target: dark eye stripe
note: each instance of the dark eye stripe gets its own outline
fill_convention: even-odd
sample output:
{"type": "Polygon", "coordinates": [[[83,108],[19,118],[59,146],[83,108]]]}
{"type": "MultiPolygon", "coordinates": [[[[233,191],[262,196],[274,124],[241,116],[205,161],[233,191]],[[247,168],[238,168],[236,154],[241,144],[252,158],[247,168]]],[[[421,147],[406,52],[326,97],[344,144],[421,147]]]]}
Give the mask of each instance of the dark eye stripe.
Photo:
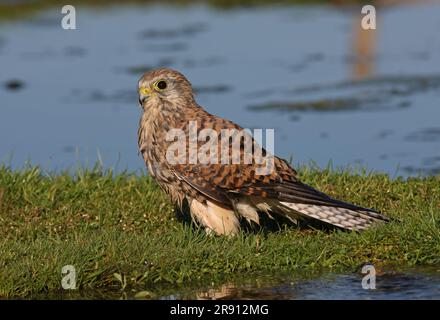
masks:
{"type": "Polygon", "coordinates": [[[159,81],[157,84],[157,87],[162,90],[166,88],[167,87],[167,83],[166,82],[162,80],[163,81],[159,81]]]}

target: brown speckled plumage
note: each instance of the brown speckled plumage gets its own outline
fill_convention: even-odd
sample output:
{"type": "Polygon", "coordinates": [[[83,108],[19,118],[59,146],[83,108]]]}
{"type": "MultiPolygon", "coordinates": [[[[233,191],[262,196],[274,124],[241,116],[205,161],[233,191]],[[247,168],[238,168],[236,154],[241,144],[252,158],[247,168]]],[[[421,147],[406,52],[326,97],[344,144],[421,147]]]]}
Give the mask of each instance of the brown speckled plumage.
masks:
{"type": "MultiPolygon", "coordinates": [[[[167,160],[166,153],[173,141],[166,141],[167,132],[171,129],[181,129],[189,137],[191,130],[189,126],[190,121],[197,124],[197,133],[206,128],[214,129],[220,135],[222,129],[233,129],[242,130],[242,128],[230,121],[210,114],[196,103],[190,83],[183,75],[174,70],[163,68],[145,74],[139,81],[140,94],[139,99],[143,112],[139,125],[138,136],[139,149],[146,163],[149,172],[177,206],[182,208],[186,200],[193,220],[210,232],[218,234],[236,234],[239,230],[241,220],[259,224],[261,214],[266,214],[270,217],[283,216],[295,222],[299,220],[316,220],[348,230],[363,230],[378,221],[387,221],[388,218],[372,210],[336,200],[300,182],[295,170],[284,160],[274,156],[274,169],[268,174],[262,175],[257,172],[257,164],[229,164],[213,163],[206,164],[185,162],[172,164],[167,160]],[[160,90],[154,86],[161,80],[166,82],[166,89],[160,90]]],[[[243,145],[240,150],[241,160],[245,153],[243,145]]],[[[190,152],[188,142],[185,147],[188,155],[190,152]]],[[[217,150],[221,154],[221,147],[219,143],[217,150]]],[[[227,150],[231,156],[233,151],[227,150]]]]}

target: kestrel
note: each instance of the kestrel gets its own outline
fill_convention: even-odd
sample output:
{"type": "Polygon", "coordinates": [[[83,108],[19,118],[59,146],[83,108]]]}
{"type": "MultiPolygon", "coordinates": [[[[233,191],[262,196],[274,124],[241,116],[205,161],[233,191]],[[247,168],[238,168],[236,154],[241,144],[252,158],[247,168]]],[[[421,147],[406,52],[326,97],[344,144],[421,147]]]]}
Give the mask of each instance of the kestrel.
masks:
{"type": "Polygon", "coordinates": [[[240,231],[241,226],[259,224],[263,214],[274,220],[286,218],[295,223],[306,222],[318,222],[322,224],[348,230],[363,230],[375,223],[389,221],[387,217],[373,210],[337,200],[301,182],[296,171],[284,160],[275,156],[268,157],[268,153],[251,136],[251,149],[246,147],[242,135],[239,144],[211,143],[208,154],[216,156],[208,161],[200,161],[197,156],[205,143],[215,141],[230,142],[235,136],[222,140],[224,132],[243,132],[243,128],[232,122],[209,113],[196,103],[191,84],[180,72],[166,68],[161,68],[144,74],[138,84],[139,102],[143,110],[138,131],[138,145],[149,172],[163,191],[169,195],[172,201],[182,212],[189,211],[193,221],[208,232],[223,235],[233,235],[240,231]],[[242,161],[249,151],[253,152],[259,148],[263,151],[259,154],[271,159],[270,170],[262,171],[262,164],[253,154],[250,162],[242,161]],[[238,148],[239,161],[223,163],[220,154],[229,160],[234,157],[234,146],[238,148]],[[175,141],[176,132],[184,135],[186,140],[175,141]],[[201,141],[198,137],[204,134],[206,138],[201,141]],[[197,149],[193,152],[194,142],[197,149]]]}

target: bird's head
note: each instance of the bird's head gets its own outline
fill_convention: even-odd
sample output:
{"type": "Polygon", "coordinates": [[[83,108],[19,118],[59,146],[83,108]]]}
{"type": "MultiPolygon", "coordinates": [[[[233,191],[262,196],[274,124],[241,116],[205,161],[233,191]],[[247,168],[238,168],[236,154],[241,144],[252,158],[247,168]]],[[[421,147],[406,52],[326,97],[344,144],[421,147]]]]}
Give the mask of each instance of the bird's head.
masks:
{"type": "Polygon", "coordinates": [[[165,104],[173,106],[186,105],[190,102],[194,101],[193,91],[190,83],[180,72],[166,68],[161,68],[145,73],[140,79],[138,84],[139,102],[143,109],[145,110],[149,108],[156,108],[165,104]]]}

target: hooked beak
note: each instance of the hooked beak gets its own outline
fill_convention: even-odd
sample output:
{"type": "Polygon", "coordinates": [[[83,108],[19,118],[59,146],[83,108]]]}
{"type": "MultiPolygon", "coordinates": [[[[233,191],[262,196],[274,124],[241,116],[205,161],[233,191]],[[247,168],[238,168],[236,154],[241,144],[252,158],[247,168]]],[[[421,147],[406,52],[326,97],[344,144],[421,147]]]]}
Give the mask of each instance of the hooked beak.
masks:
{"type": "Polygon", "coordinates": [[[139,101],[141,105],[151,96],[152,92],[153,91],[149,88],[145,87],[140,87],[138,91],[139,93],[139,101]]]}

